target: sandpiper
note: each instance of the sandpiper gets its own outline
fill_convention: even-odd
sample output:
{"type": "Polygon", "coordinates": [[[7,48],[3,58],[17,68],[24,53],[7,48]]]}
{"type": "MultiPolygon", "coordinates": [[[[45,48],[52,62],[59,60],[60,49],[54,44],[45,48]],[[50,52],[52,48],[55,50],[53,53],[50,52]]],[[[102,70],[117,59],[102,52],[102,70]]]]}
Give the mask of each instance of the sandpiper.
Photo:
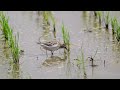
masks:
{"type": "Polygon", "coordinates": [[[53,41],[47,41],[38,43],[46,50],[51,51],[51,55],[53,55],[53,52],[59,49],[65,48],[67,51],[66,45],[61,43],[60,42],[56,40],[51,40],[53,41]]]}

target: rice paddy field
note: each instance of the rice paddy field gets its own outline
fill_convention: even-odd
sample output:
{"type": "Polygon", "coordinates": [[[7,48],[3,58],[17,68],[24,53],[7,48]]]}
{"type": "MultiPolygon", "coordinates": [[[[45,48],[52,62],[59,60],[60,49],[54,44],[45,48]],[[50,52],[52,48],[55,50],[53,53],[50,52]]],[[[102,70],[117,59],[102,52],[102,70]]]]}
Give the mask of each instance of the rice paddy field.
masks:
{"type": "Polygon", "coordinates": [[[120,79],[120,22],[120,11],[0,11],[0,79],[120,79]],[[51,40],[56,40],[64,44],[67,49],[62,48],[57,50],[51,56],[51,52],[47,50],[47,52],[41,45],[40,41],[49,41],[49,45],[51,40]]]}

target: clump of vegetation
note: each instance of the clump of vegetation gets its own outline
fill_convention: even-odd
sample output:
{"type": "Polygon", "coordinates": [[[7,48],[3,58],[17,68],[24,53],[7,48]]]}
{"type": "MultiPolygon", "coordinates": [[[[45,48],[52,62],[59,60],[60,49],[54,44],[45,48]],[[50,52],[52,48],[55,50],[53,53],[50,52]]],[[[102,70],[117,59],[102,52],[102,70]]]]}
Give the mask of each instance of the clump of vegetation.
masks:
{"type": "Polygon", "coordinates": [[[101,24],[102,20],[102,11],[96,11],[97,16],[99,20],[99,24],[101,24]]]}
{"type": "Polygon", "coordinates": [[[111,21],[112,31],[113,35],[115,34],[116,39],[119,43],[120,39],[120,27],[118,22],[116,18],[116,17],[112,18],[111,21]]]}
{"type": "Polygon", "coordinates": [[[50,19],[52,20],[54,32],[56,31],[55,24],[56,24],[55,19],[51,11],[49,14],[50,19]]]}
{"type": "Polygon", "coordinates": [[[112,18],[111,20],[112,32],[114,35],[118,26],[118,22],[116,18],[116,17],[112,18]]]}
{"type": "Polygon", "coordinates": [[[19,63],[20,53],[20,51],[17,38],[16,39],[16,35],[14,38],[14,35],[11,39],[10,44],[11,42],[10,46],[11,44],[11,50],[14,63],[19,63]]]}
{"type": "Polygon", "coordinates": [[[107,30],[109,27],[110,20],[110,16],[109,12],[110,11],[106,12],[106,14],[104,18],[105,20],[105,26],[107,30]]]}
{"type": "Polygon", "coordinates": [[[80,55],[77,56],[77,65],[78,67],[82,66],[84,77],[86,77],[85,64],[84,58],[84,54],[82,50],[81,51],[80,55]]]}
{"type": "MultiPolygon", "coordinates": [[[[13,36],[13,30],[11,28],[8,22],[9,19],[5,15],[3,12],[0,12],[0,28],[3,33],[3,36],[4,36],[5,40],[8,43],[8,46],[10,49],[12,54],[13,61],[14,63],[19,63],[19,54],[20,54],[20,49],[19,49],[18,40],[16,39],[16,36],[13,36]]],[[[19,37],[19,34],[18,37],[19,37]]],[[[18,39],[20,39],[18,38],[18,39]]]]}
{"type": "Polygon", "coordinates": [[[120,26],[117,26],[116,33],[116,38],[119,43],[120,40],[120,26]]]}
{"type": "Polygon", "coordinates": [[[49,11],[43,11],[43,19],[47,25],[50,25],[49,18],[49,11]]]}
{"type": "Polygon", "coordinates": [[[10,32],[10,28],[8,22],[8,18],[6,18],[5,14],[2,12],[0,12],[0,29],[2,30],[5,40],[8,40],[8,37],[10,32]]]}
{"type": "Polygon", "coordinates": [[[43,17],[44,21],[48,24],[46,25],[50,25],[50,20],[51,20],[53,25],[54,31],[56,30],[55,27],[55,19],[51,11],[43,11],[43,17]]]}
{"type": "Polygon", "coordinates": [[[97,17],[97,11],[94,11],[94,16],[97,17]]]}
{"type": "Polygon", "coordinates": [[[64,43],[67,47],[68,51],[70,50],[70,37],[69,33],[65,27],[63,23],[62,28],[62,34],[64,43]]]}

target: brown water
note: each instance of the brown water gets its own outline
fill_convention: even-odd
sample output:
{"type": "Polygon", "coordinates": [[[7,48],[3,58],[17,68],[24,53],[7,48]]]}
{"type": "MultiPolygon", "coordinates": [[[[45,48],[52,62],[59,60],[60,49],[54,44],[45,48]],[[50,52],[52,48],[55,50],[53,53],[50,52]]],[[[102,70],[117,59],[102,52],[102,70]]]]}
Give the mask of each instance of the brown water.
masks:
{"type": "MultiPolygon", "coordinates": [[[[94,18],[92,14],[93,13],[88,12],[76,11],[53,11],[53,14],[56,20],[56,38],[61,41],[62,41],[62,35],[61,30],[62,22],[64,22],[65,27],[69,30],[70,34],[70,40],[71,44],[70,49],[70,54],[65,57],[64,50],[62,49],[55,52],[53,57],[51,57],[51,53],[49,51],[47,57],[45,50],[41,48],[39,44],[37,44],[39,37],[43,36],[43,39],[47,40],[51,40],[54,36],[52,32],[53,27],[43,27],[43,21],[41,12],[35,11],[6,11],[6,12],[10,19],[9,22],[13,29],[14,29],[15,35],[17,31],[18,32],[20,37],[19,39],[20,49],[24,50],[24,55],[21,55],[20,61],[20,65],[15,65],[10,66],[9,62],[9,58],[8,60],[5,55],[9,55],[9,52],[6,47],[4,50],[4,41],[0,40],[0,78],[19,78],[24,79],[22,78],[28,79],[26,78],[37,79],[46,78],[61,79],[65,79],[63,78],[72,79],[82,79],[89,78],[87,79],[106,78],[120,78],[120,48],[118,44],[114,41],[111,30],[99,29],[95,19],[94,18]],[[83,70],[82,65],[78,66],[77,65],[77,55],[80,55],[80,52],[81,46],[84,54],[84,58],[85,66],[83,70]],[[91,65],[91,61],[87,58],[93,56],[94,57],[94,62],[95,66],[93,68],[91,65]],[[95,54],[97,50],[97,54],[95,56],[95,54]]],[[[111,17],[115,16],[119,19],[120,12],[110,12],[111,17]]]]}

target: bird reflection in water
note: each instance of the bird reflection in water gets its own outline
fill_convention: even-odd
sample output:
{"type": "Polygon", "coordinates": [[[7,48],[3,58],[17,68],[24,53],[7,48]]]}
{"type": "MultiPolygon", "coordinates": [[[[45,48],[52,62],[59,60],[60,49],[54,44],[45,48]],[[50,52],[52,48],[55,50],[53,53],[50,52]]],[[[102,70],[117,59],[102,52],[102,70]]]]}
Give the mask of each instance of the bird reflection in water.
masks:
{"type": "Polygon", "coordinates": [[[54,66],[58,65],[65,62],[66,60],[66,58],[63,58],[63,59],[57,56],[52,56],[48,58],[42,63],[42,65],[47,67],[54,66]]]}

